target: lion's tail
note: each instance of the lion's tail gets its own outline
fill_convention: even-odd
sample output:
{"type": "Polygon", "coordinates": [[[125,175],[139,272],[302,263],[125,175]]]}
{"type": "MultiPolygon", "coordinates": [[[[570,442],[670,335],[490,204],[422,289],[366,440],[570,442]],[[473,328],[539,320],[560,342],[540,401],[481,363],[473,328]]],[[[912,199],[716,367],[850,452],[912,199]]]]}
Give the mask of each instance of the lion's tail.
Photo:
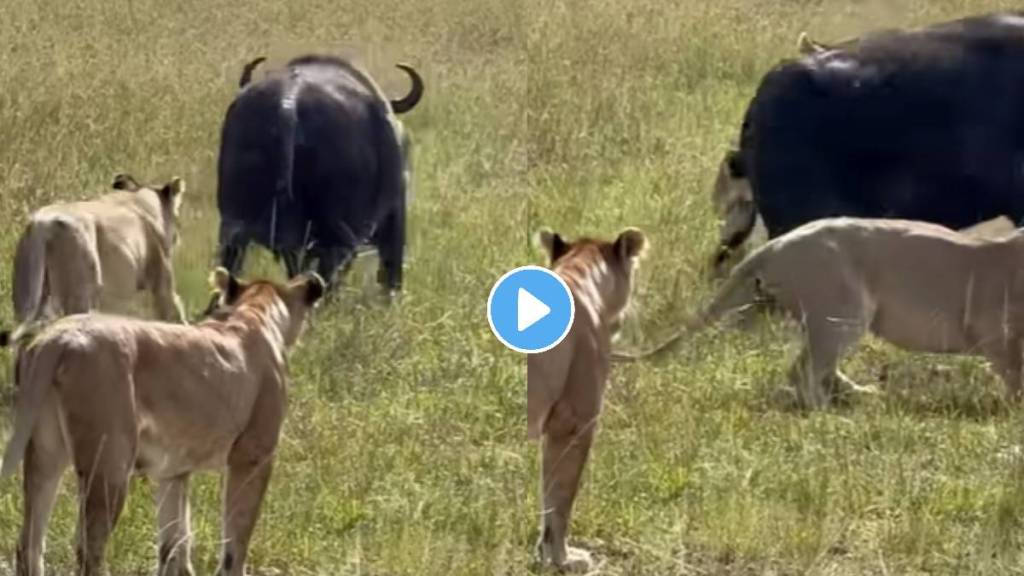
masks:
{"type": "Polygon", "coordinates": [[[666,341],[653,349],[639,353],[613,352],[611,356],[612,361],[629,362],[659,356],[673,349],[681,342],[707,327],[716,324],[726,316],[743,311],[758,303],[765,296],[761,293],[757,275],[763,268],[769,253],[770,245],[765,245],[752,253],[735,268],[709,305],[696,315],[686,320],[682,328],[666,341]]]}
{"type": "Polygon", "coordinates": [[[48,392],[51,388],[61,357],[61,347],[43,344],[39,349],[21,351],[29,356],[23,368],[19,363],[18,377],[28,374],[26,382],[16,382],[17,390],[17,398],[14,411],[15,415],[14,431],[7,445],[0,468],[0,478],[12,475],[23,458],[35,424],[48,392]]]}

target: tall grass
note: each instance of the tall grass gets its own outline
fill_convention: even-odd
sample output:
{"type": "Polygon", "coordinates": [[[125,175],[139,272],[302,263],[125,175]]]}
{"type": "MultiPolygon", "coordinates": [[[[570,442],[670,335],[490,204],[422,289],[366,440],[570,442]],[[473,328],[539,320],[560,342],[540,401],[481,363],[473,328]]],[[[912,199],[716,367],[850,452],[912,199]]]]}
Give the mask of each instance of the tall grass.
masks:
{"type": "MultiPolygon", "coordinates": [[[[516,576],[530,572],[531,545],[536,536],[536,446],[525,440],[525,363],[492,338],[483,312],[487,291],[501,272],[541,259],[528,245],[530,231],[547,224],[566,234],[612,234],[627,225],[641,226],[653,241],[624,338],[636,342],[664,332],[708,295],[698,273],[716,235],[707,195],[720,155],[736,136],[743,109],[761,74],[780,58],[792,55],[801,29],[826,42],[879,26],[915,25],[1013,4],[975,0],[863,1],[541,1],[403,2],[380,0],[271,2],[34,0],[0,5],[0,206],[9,224],[0,229],[0,252],[8,261],[27,212],[50,201],[96,195],[122,170],[152,182],[178,174],[187,179],[182,247],[176,257],[180,291],[192,312],[204,304],[216,233],[214,170],[220,125],[243,62],[263,53],[278,57],[300,50],[358,48],[388,93],[405,93],[405,78],[390,64],[408,60],[424,73],[428,92],[420,106],[404,118],[415,140],[415,177],[404,300],[388,308],[375,299],[373,257],[360,261],[339,298],[321,310],[290,363],[293,376],[289,415],[250,563],[255,574],[516,576]]],[[[608,575],[761,574],[1007,574],[1023,572],[1021,415],[999,405],[999,383],[976,361],[904,354],[875,342],[862,347],[845,368],[860,383],[884,381],[885,397],[845,409],[804,416],[779,409],[773,401],[795,346],[787,325],[766,323],[749,334],[717,333],[700,338],[669,362],[616,369],[573,529],[573,539],[596,550],[608,575]]],[[[155,562],[153,507],[148,484],[137,480],[109,551],[112,574],[149,574],[155,562]]],[[[219,483],[213,474],[193,483],[195,554],[200,573],[214,572],[219,542],[219,483]]],[[[74,487],[68,478],[51,525],[48,563],[60,574],[73,567],[74,487]]],[[[13,558],[21,505],[19,480],[0,481],[0,575],[13,558]]],[[[281,274],[264,255],[249,259],[252,273],[281,274]]],[[[10,405],[0,406],[0,438],[10,424],[10,405]]],[[[9,274],[0,274],[0,293],[10,295],[9,274]]]]}

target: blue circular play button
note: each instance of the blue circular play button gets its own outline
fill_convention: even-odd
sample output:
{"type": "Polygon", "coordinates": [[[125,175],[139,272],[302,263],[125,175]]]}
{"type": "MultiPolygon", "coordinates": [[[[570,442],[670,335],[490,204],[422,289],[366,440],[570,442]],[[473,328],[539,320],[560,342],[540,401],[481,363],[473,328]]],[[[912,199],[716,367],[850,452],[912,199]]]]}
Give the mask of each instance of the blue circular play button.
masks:
{"type": "Polygon", "coordinates": [[[545,268],[530,265],[517,268],[506,273],[495,284],[488,299],[488,322],[497,339],[513,350],[525,353],[537,353],[551,349],[564,339],[572,324],[574,316],[574,301],[567,285],[558,275],[545,268]]]}

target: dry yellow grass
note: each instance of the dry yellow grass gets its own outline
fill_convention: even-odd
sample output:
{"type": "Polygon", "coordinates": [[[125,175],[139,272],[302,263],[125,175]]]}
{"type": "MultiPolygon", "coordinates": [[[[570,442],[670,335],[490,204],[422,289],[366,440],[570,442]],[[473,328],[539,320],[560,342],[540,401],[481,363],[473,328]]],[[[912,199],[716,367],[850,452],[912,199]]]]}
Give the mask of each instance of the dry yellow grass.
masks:
{"type": "MultiPolygon", "coordinates": [[[[403,92],[406,81],[390,62],[408,60],[424,73],[429,91],[420,107],[405,117],[415,139],[415,182],[405,300],[386,309],[373,298],[373,258],[357,266],[342,297],[321,313],[292,360],[293,388],[288,424],[251,559],[254,574],[514,576],[527,573],[536,527],[536,447],[525,440],[524,358],[501,347],[489,333],[483,303],[494,279],[511,267],[541,260],[528,246],[529,234],[543,223],[567,234],[609,234],[628,224],[643,227],[653,243],[626,338],[661,333],[708,294],[696,274],[716,235],[707,194],[720,153],[736,136],[742,112],[763,71],[792,52],[801,29],[822,40],[837,40],[873,27],[924,23],[1014,4],[973,0],[863,1],[499,1],[298,0],[294,2],[33,0],[0,4],[0,206],[9,224],[0,229],[0,255],[7,263],[26,212],[51,200],[98,193],[119,170],[156,181],[179,173],[189,181],[182,249],[177,259],[181,293],[193,311],[204,303],[216,232],[214,171],[220,123],[243,63],[261,53],[280,55],[308,48],[358,47],[388,91],[403,92]]],[[[1016,454],[1024,418],[998,407],[999,384],[976,362],[900,354],[880,345],[866,346],[847,366],[859,382],[877,381],[885,371],[887,397],[842,411],[802,416],[777,410],[770,403],[792,351],[785,326],[766,325],[751,334],[709,334],[665,364],[617,369],[574,527],[573,539],[596,550],[607,575],[772,574],[1008,574],[1024,572],[1024,490],[1016,454]]],[[[147,574],[154,564],[153,511],[146,483],[137,482],[109,552],[113,574],[147,574]]],[[[198,570],[212,573],[219,548],[218,478],[206,474],[192,489],[198,570]]],[[[51,526],[48,559],[60,574],[70,572],[75,503],[68,481],[51,526]]],[[[11,479],[0,483],[0,571],[12,558],[20,516],[20,487],[11,479]]],[[[9,423],[9,404],[0,405],[0,438],[9,423]]],[[[265,260],[251,262],[250,270],[280,273],[265,260]]],[[[0,274],[0,297],[9,298],[9,274],[0,274]]],[[[0,320],[10,321],[10,307],[0,305],[0,320]]]]}

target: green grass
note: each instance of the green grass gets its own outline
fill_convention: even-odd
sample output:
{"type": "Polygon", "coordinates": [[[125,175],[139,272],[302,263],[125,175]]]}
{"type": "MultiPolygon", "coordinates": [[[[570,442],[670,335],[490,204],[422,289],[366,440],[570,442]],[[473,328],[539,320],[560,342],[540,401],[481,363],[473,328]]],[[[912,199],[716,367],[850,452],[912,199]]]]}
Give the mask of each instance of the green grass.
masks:
{"type": "MultiPolygon", "coordinates": [[[[654,340],[710,295],[698,273],[717,236],[708,193],[721,153],[737,134],[741,116],[760,76],[778,59],[792,54],[801,29],[824,41],[837,40],[874,27],[919,24],[1015,4],[980,0],[834,1],[484,1],[306,0],[291,2],[163,1],[0,2],[0,209],[9,223],[0,229],[0,253],[8,262],[26,213],[53,200],[96,195],[121,170],[154,182],[178,174],[188,180],[182,247],[176,258],[180,291],[193,312],[205,303],[216,234],[215,165],[220,123],[243,63],[257,55],[357,46],[389,93],[405,93],[405,78],[389,64],[400,59],[416,64],[427,80],[426,100],[405,118],[415,140],[415,195],[410,218],[406,295],[398,306],[383,307],[375,297],[373,257],[359,262],[340,298],[321,310],[291,361],[293,380],[288,420],[251,560],[254,574],[397,575],[527,575],[537,523],[537,447],[525,439],[525,362],[491,337],[483,310],[492,281],[512,266],[542,261],[527,243],[532,230],[547,224],[567,235],[612,234],[628,224],[643,227],[654,245],[639,277],[635,308],[623,338],[628,344],[654,340]]],[[[796,345],[786,324],[767,322],[748,333],[709,333],[664,362],[616,369],[573,527],[573,541],[595,550],[607,575],[778,574],[1024,574],[1024,468],[1016,455],[1024,428],[1022,415],[1000,405],[1000,386],[979,361],[905,354],[874,341],[861,347],[845,368],[860,383],[881,383],[886,396],[810,416],[782,410],[773,402],[796,345]]],[[[113,574],[149,574],[155,562],[153,507],[146,482],[137,481],[108,553],[113,574]]],[[[197,570],[212,574],[219,551],[219,478],[204,474],[192,485],[197,570]]],[[[73,565],[74,490],[67,481],[50,529],[48,563],[63,574],[73,565]]],[[[11,560],[20,519],[20,480],[0,481],[0,575],[11,560]]],[[[281,274],[264,256],[250,259],[252,272],[281,274]]],[[[6,437],[11,406],[0,403],[0,437],[6,437]]],[[[10,274],[0,275],[2,298],[9,298],[10,274]]],[[[9,368],[0,389],[9,395],[9,368]]]]}

